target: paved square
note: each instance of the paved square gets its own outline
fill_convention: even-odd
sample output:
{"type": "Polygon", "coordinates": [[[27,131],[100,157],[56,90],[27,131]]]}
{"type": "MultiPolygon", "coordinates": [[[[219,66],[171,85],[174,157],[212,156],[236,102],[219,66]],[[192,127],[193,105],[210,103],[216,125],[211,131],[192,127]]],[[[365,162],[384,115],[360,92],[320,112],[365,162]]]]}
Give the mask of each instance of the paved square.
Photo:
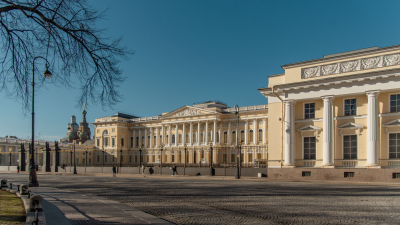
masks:
{"type": "MultiPolygon", "coordinates": [[[[71,190],[85,194],[91,194],[118,201],[176,224],[400,224],[400,185],[376,185],[341,183],[282,182],[274,182],[254,179],[246,180],[224,180],[216,178],[158,177],[133,177],[73,176],[39,175],[38,177],[41,187],[53,187],[64,191],[71,190]]],[[[73,219],[73,224],[100,224],[93,221],[100,222],[103,210],[107,211],[107,216],[114,215],[103,220],[103,224],[121,219],[121,212],[110,213],[115,209],[106,210],[100,205],[93,205],[84,202],[77,207],[86,215],[82,220],[79,216],[73,219]]],[[[27,179],[27,175],[0,174],[8,179],[22,180],[27,179]]]]}

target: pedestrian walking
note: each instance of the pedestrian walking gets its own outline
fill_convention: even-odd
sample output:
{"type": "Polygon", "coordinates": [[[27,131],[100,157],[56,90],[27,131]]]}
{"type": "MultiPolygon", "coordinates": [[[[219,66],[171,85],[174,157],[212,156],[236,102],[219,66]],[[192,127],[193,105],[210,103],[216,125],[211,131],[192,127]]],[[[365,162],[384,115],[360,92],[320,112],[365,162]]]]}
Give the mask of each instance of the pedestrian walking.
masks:
{"type": "Polygon", "coordinates": [[[141,169],[142,171],[143,176],[145,172],[145,166],[143,164],[141,169]]]}
{"type": "Polygon", "coordinates": [[[113,177],[116,177],[116,167],[114,165],[112,169],[113,173],[113,177]]]}
{"type": "Polygon", "coordinates": [[[175,164],[172,168],[172,172],[173,172],[172,176],[174,176],[176,173],[177,177],[178,175],[177,169],[175,164]]]}
{"type": "Polygon", "coordinates": [[[18,164],[17,166],[17,173],[21,172],[20,171],[20,168],[18,164]]]}

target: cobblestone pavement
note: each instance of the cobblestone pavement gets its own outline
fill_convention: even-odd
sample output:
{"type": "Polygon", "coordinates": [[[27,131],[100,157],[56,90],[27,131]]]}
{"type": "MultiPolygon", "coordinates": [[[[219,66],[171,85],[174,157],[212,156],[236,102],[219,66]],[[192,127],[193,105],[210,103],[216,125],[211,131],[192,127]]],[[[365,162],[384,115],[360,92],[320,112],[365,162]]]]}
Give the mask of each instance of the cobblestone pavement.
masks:
{"type": "MultiPolygon", "coordinates": [[[[265,180],[225,180],[210,178],[204,179],[172,177],[153,178],[149,177],[123,177],[81,176],[37,175],[41,187],[53,187],[63,190],[70,190],[99,196],[115,200],[177,224],[400,224],[400,185],[375,185],[340,183],[279,182],[269,182],[265,180]]],[[[10,180],[27,179],[27,175],[22,175],[0,174],[0,178],[6,177],[10,180]]],[[[97,207],[88,205],[88,209],[97,214],[97,207]]],[[[77,220],[74,224],[91,224],[89,223],[81,223],[77,220]]]]}

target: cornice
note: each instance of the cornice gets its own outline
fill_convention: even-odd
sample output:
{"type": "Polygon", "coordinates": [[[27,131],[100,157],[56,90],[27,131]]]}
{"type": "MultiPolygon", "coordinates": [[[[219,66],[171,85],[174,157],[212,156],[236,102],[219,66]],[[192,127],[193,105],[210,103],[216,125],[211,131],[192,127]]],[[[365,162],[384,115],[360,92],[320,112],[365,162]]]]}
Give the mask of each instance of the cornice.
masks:
{"type": "Polygon", "coordinates": [[[322,58],[294,63],[292,63],[281,66],[284,70],[287,69],[297,67],[310,65],[325,62],[330,62],[339,60],[352,58],[356,57],[360,57],[367,56],[372,54],[376,54],[388,52],[398,50],[400,50],[400,45],[394,45],[396,46],[382,47],[384,48],[373,49],[368,51],[349,53],[344,55],[340,55],[332,57],[326,58],[322,58]]]}

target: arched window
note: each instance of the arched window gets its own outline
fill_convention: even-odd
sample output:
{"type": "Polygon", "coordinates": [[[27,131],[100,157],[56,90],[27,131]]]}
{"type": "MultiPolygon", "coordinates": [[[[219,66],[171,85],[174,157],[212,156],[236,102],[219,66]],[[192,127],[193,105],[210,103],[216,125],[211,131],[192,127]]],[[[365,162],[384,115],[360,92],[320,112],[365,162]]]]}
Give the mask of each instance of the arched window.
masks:
{"type": "Polygon", "coordinates": [[[225,131],[223,136],[224,142],[225,143],[227,143],[228,136],[228,132],[226,131],[225,131]]]}
{"type": "MultiPolygon", "coordinates": [[[[250,141],[253,141],[254,139],[254,134],[253,130],[250,130],[250,141]]],[[[255,143],[254,142],[254,144],[255,144],[255,143]]]]}
{"type": "Polygon", "coordinates": [[[156,136],[153,136],[153,145],[156,145],[156,136]]]}
{"type": "Polygon", "coordinates": [[[130,142],[130,145],[132,148],[134,144],[133,143],[133,137],[131,137],[130,140],[131,144],[130,142]]]}
{"type": "Polygon", "coordinates": [[[204,134],[202,133],[200,134],[200,138],[199,142],[204,142],[204,134]]]}
{"type": "Polygon", "coordinates": [[[145,136],[142,136],[141,143],[143,146],[145,143],[145,136]]]}
{"type": "Polygon", "coordinates": [[[240,134],[242,134],[240,136],[240,140],[242,143],[243,144],[244,144],[245,134],[244,130],[242,130],[240,134]]]}
{"type": "Polygon", "coordinates": [[[263,133],[262,129],[259,129],[258,132],[258,138],[259,142],[262,142],[263,140],[263,133]]]}
{"type": "Polygon", "coordinates": [[[193,143],[196,143],[197,142],[196,137],[196,133],[193,133],[193,143]]]}
{"type": "Polygon", "coordinates": [[[236,143],[236,131],[232,131],[232,142],[235,143],[236,143]]]}
{"type": "Polygon", "coordinates": [[[175,134],[173,134],[172,137],[172,143],[175,144],[175,134]]]}
{"type": "MultiPolygon", "coordinates": [[[[208,141],[211,142],[212,142],[212,137],[211,132],[208,132],[208,141]]],[[[208,144],[207,142],[206,144],[208,144]]]]}
{"type": "Polygon", "coordinates": [[[108,135],[108,133],[109,135],[108,130],[104,130],[102,134],[104,135],[108,135]]]}
{"type": "Polygon", "coordinates": [[[179,134],[179,142],[177,143],[182,143],[182,134],[179,134]]]}
{"type": "Polygon", "coordinates": [[[189,138],[190,140],[190,136],[188,132],[186,135],[186,139],[185,142],[188,143],[190,142],[189,138]]]}
{"type": "Polygon", "coordinates": [[[147,139],[146,146],[149,146],[150,144],[150,136],[148,136],[147,139]]]}
{"type": "Polygon", "coordinates": [[[140,146],[139,145],[139,137],[137,135],[136,140],[136,147],[140,146]]]}
{"type": "Polygon", "coordinates": [[[219,142],[219,132],[216,132],[216,142],[219,142]]]}
{"type": "Polygon", "coordinates": [[[167,134],[164,142],[164,143],[168,143],[168,136],[167,134]]]}

